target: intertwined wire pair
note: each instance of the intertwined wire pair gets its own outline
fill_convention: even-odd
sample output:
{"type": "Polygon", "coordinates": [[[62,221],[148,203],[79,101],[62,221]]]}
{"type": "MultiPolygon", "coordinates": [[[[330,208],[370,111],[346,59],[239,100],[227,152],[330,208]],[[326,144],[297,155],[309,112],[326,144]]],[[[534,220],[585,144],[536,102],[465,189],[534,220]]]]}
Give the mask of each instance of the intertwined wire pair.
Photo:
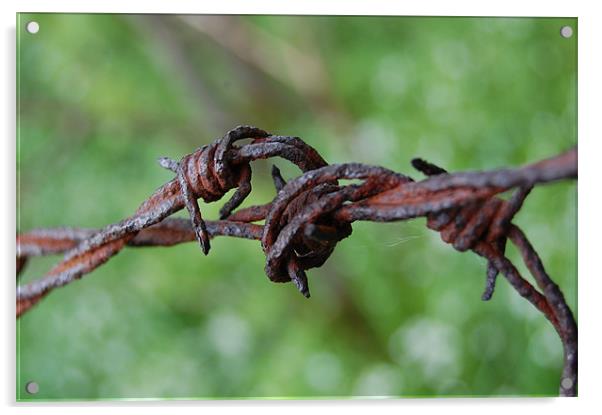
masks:
{"type": "Polygon", "coordinates": [[[126,246],[171,245],[196,239],[205,255],[210,251],[210,237],[221,235],[260,240],[266,256],[265,272],[270,280],[276,282],[293,281],[302,294],[310,297],[306,270],[322,265],[332,253],[337,243],[352,233],[351,223],[358,220],[397,221],[426,216],[428,228],[441,232],[442,239],[461,251],[471,250],[488,260],[486,286],[483,299],[491,299],[498,273],[503,274],[517,292],[544,314],[558,332],[564,347],[564,364],[560,390],[561,395],[575,395],[577,378],[577,328],[572,314],[560,290],[547,274],[537,254],[522,231],[511,222],[534,185],[577,176],[577,148],[556,157],[517,169],[505,169],[486,172],[451,173],[420,159],[413,160],[411,164],[429,177],[422,182],[381,167],[352,163],[328,165],[318,152],[297,137],[273,135],[255,127],[239,126],[222,137],[177,161],[161,158],[159,164],[175,173],[176,177],[161,187],[130,217],[100,230],[69,228],[38,230],[17,236],[17,274],[30,256],[65,253],[64,259],[43,277],[17,288],[17,316],[22,315],[53,289],[70,283],[102,265],[126,246]],[[277,156],[284,158],[297,165],[305,174],[286,183],[275,166],[271,172],[277,193],[272,203],[235,210],[251,191],[251,161],[277,156]],[[232,197],[221,209],[219,221],[204,221],[196,199],[219,201],[230,189],[236,189],[232,197]],[[525,280],[504,253],[508,238],[518,248],[539,289],[525,280]],[[168,217],[183,208],[188,209],[190,221],[168,217]],[[495,196],[512,189],[516,191],[507,201],[495,196]],[[237,147],[235,142],[250,138],[249,143],[237,147]],[[361,182],[343,185],[340,180],[353,180],[361,182]]]}

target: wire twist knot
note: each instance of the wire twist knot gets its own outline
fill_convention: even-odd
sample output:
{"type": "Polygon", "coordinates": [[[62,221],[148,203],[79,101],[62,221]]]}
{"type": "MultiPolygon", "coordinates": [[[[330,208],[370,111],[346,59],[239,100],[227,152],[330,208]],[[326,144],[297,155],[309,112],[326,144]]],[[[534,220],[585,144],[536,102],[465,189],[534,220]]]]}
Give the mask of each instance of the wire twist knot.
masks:
{"type": "Polygon", "coordinates": [[[240,161],[236,164],[230,162],[229,153],[234,147],[233,142],[247,138],[264,138],[270,136],[268,132],[252,126],[238,126],[210,144],[202,147],[192,153],[185,156],[178,163],[165,157],[159,160],[160,165],[176,173],[181,193],[185,206],[189,213],[196,237],[201,246],[203,253],[208,254],[210,247],[209,236],[197,202],[197,198],[201,198],[206,202],[211,202],[219,200],[230,190],[236,187],[236,191],[230,200],[220,209],[220,219],[226,218],[251,192],[251,170],[248,159],[240,161]]]}
{"type": "Polygon", "coordinates": [[[384,168],[363,165],[355,163],[331,165],[310,171],[285,185],[279,192],[266,217],[262,241],[262,246],[266,255],[265,271],[269,279],[274,282],[286,282],[292,280],[303,295],[309,298],[309,290],[305,270],[323,265],[333,252],[337,243],[352,234],[351,221],[335,218],[335,211],[346,203],[359,201],[384,190],[393,188],[412,179],[384,168]],[[341,179],[356,179],[363,180],[362,184],[352,184],[341,186],[337,183],[341,179]]]}
{"type": "MultiPolygon", "coordinates": [[[[507,201],[495,196],[475,201],[464,206],[427,214],[427,227],[440,233],[442,240],[461,252],[477,248],[479,244],[489,245],[496,252],[503,255],[505,251],[509,226],[513,217],[519,210],[532,187],[520,187],[507,201]]],[[[486,301],[492,298],[499,269],[492,262],[488,260],[486,286],[481,298],[486,301]]],[[[411,161],[415,168],[428,176],[432,176],[448,174],[447,170],[420,159],[415,159],[411,161]]]]}

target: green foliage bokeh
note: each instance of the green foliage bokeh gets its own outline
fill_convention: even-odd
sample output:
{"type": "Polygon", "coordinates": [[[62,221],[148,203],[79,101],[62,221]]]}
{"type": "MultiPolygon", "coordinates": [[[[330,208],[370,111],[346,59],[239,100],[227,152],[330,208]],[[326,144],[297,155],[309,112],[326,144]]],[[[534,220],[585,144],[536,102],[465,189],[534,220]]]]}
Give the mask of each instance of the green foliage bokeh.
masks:
{"type": "MultiPolygon", "coordinates": [[[[100,227],[130,215],[153,190],[173,176],[155,163],[158,156],[181,157],[239,124],[252,124],[276,133],[301,136],[331,163],[353,161],[380,165],[419,178],[408,163],[412,157],[421,156],[453,171],[514,166],[552,156],[576,144],[576,94],[577,20],[569,18],[464,18],[271,16],[224,17],[57,14],[19,14],[18,19],[18,231],[57,226],[100,227]],[[41,25],[37,35],[26,33],[25,24],[33,19],[41,25]],[[571,24],[575,34],[569,40],[560,36],[560,27],[571,24]]],[[[225,238],[214,239],[211,253],[205,258],[196,243],[167,248],[128,249],[82,280],[56,291],[18,321],[17,374],[18,400],[274,397],[556,395],[562,359],[561,344],[550,324],[500,278],[493,300],[481,302],[486,263],[472,253],[459,254],[424,226],[424,219],[403,223],[359,223],[322,268],[309,271],[311,299],[302,298],[292,284],[270,284],[263,271],[264,256],[258,242],[225,238]],[[26,395],[23,385],[31,379],[41,386],[38,395],[26,395]]],[[[548,270],[576,313],[576,185],[572,182],[536,187],[516,220],[539,251],[548,270]]],[[[274,197],[268,169],[275,162],[289,179],[299,172],[282,159],[254,163],[253,193],[244,205],[263,203],[274,197]]],[[[22,281],[40,277],[60,257],[34,259],[29,263],[22,281]]],[[[206,218],[216,218],[220,203],[201,205],[206,218]]],[[[515,250],[508,253],[519,264],[515,250]]]]}

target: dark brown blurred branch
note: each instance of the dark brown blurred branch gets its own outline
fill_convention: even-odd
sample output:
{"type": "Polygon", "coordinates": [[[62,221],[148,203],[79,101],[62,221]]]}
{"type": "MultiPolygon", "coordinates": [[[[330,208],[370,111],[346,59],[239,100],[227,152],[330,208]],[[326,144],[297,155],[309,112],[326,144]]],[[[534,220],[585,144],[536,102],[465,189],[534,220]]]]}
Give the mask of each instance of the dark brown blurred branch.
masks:
{"type": "Polygon", "coordinates": [[[323,102],[324,92],[329,90],[330,81],[327,72],[321,62],[312,54],[308,53],[281,39],[266,32],[260,28],[237,16],[213,16],[189,15],[177,17],[184,23],[195,30],[204,34],[223,47],[233,53],[240,59],[286,85],[290,85],[301,94],[323,102]],[[257,44],[266,44],[272,47],[265,49],[256,47],[257,44]],[[289,62],[295,62],[294,66],[287,64],[289,62]]]}
{"type": "MultiPolygon", "coordinates": [[[[291,89],[307,103],[303,108],[312,112],[314,119],[319,120],[327,130],[348,131],[351,120],[347,111],[336,98],[332,88],[333,83],[319,50],[316,46],[319,39],[314,39],[312,33],[300,29],[294,43],[266,30],[249,20],[236,16],[215,16],[189,15],[176,17],[196,34],[205,35],[222,49],[231,53],[242,65],[235,66],[253,68],[257,72],[291,89]],[[267,45],[259,49],[257,45],[267,45]]],[[[280,98],[290,98],[285,94],[280,98]]],[[[277,92],[282,95],[281,88],[277,92]]],[[[262,90],[265,95],[265,85],[262,90]]]]}
{"type": "Polygon", "coordinates": [[[205,126],[210,125],[218,131],[223,131],[228,121],[228,117],[217,97],[220,96],[212,91],[206,80],[204,71],[197,69],[191,61],[190,51],[186,49],[178,37],[175,29],[168,24],[175,18],[169,16],[151,15],[138,16],[134,15],[123,15],[143,36],[151,38],[143,44],[153,45],[149,54],[160,66],[169,72],[169,78],[173,80],[174,84],[180,84],[184,96],[188,97],[195,107],[199,109],[198,113],[201,114],[202,120],[199,124],[205,126]]]}
{"type": "Polygon", "coordinates": [[[38,230],[17,236],[17,272],[21,271],[30,256],[65,253],[64,259],[42,278],[17,287],[17,316],[22,315],[54,289],[73,282],[106,262],[126,246],[168,246],[197,239],[204,253],[210,250],[210,238],[220,235],[260,240],[266,256],[265,274],[274,282],[293,282],[302,294],[310,297],[306,270],[322,266],[335,249],[337,243],[352,233],[351,223],[358,220],[389,222],[425,216],[429,228],[441,233],[441,238],[459,251],[471,250],[488,261],[484,300],[490,299],[494,292],[497,274],[501,273],[513,288],[548,319],[560,336],[564,349],[564,363],[560,391],[562,396],[575,396],[577,384],[577,325],[561,291],[546,272],[538,255],[523,233],[512,221],[534,185],[577,177],[577,148],[558,156],[520,168],[481,172],[447,173],[444,169],[417,158],[412,165],[429,177],[421,182],[384,168],[353,163],[328,165],[316,151],[297,137],[273,135],[254,127],[242,126],[229,131],[224,137],[185,156],[179,162],[162,158],[159,164],[175,173],[176,177],[161,187],[129,218],[100,230],[69,228],[38,230]],[[250,192],[251,161],[278,156],[293,162],[305,173],[287,184],[275,167],[272,173],[277,194],[271,203],[234,211],[250,192]],[[229,189],[237,189],[222,209],[219,221],[204,221],[197,203],[199,197],[207,202],[219,200],[229,189]],[[505,255],[507,239],[519,250],[538,288],[527,281],[505,255]],[[170,215],[184,208],[188,210],[191,220],[171,219],[170,215]],[[515,188],[515,194],[507,201],[495,196],[515,188]],[[239,147],[233,144],[241,139],[251,139],[250,143],[239,147]],[[340,185],[339,180],[360,180],[354,184],[340,185]],[[263,226],[251,223],[264,220],[263,226]]]}

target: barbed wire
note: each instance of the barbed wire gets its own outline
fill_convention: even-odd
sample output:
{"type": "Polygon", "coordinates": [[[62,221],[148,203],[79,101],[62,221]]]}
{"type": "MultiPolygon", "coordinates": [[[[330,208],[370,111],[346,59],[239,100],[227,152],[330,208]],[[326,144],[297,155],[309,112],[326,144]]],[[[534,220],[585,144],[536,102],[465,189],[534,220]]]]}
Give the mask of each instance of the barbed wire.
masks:
{"type": "Polygon", "coordinates": [[[352,223],[359,220],[385,222],[427,217],[427,227],[440,233],[442,240],[460,251],[471,250],[488,261],[483,300],[489,300],[494,293],[497,276],[501,273],[518,293],[533,305],[551,322],[563,344],[564,362],[560,385],[560,396],[575,396],[577,385],[577,325],[561,291],[548,275],[537,253],[520,228],[511,222],[534,185],[577,177],[577,148],[572,149],[558,156],[519,168],[477,172],[449,173],[444,169],[421,159],[412,159],[412,165],[428,177],[417,182],[410,177],[381,167],[354,163],[328,165],[316,150],[297,137],[273,135],[256,127],[239,126],[213,142],[182,158],[179,162],[166,158],[158,160],[161,166],[174,172],[176,177],[155,191],[130,217],[102,229],[64,228],[34,230],[17,236],[17,278],[30,257],[63,253],[65,258],[43,277],[17,287],[17,318],[24,314],[54,289],[69,284],[96,269],[127,246],[167,246],[197,240],[204,254],[210,251],[210,239],[217,236],[227,236],[259,240],[266,256],[265,273],[272,282],[293,282],[304,296],[310,296],[306,270],[322,266],[333,252],[337,243],[352,234],[352,223]],[[281,157],[297,165],[304,174],[287,183],[274,165],[272,175],[277,194],[272,202],[234,211],[251,192],[251,160],[281,157]],[[220,210],[220,220],[204,221],[196,199],[212,202],[219,200],[231,189],[236,189],[232,197],[220,210]],[[504,253],[508,239],[516,246],[537,287],[525,279],[504,253]],[[184,208],[189,212],[190,220],[168,217],[184,208]],[[513,189],[514,193],[507,201],[496,196],[513,189]],[[250,138],[250,143],[238,146],[233,143],[250,138]],[[341,184],[341,180],[354,180],[352,184],[341,184]]]}

